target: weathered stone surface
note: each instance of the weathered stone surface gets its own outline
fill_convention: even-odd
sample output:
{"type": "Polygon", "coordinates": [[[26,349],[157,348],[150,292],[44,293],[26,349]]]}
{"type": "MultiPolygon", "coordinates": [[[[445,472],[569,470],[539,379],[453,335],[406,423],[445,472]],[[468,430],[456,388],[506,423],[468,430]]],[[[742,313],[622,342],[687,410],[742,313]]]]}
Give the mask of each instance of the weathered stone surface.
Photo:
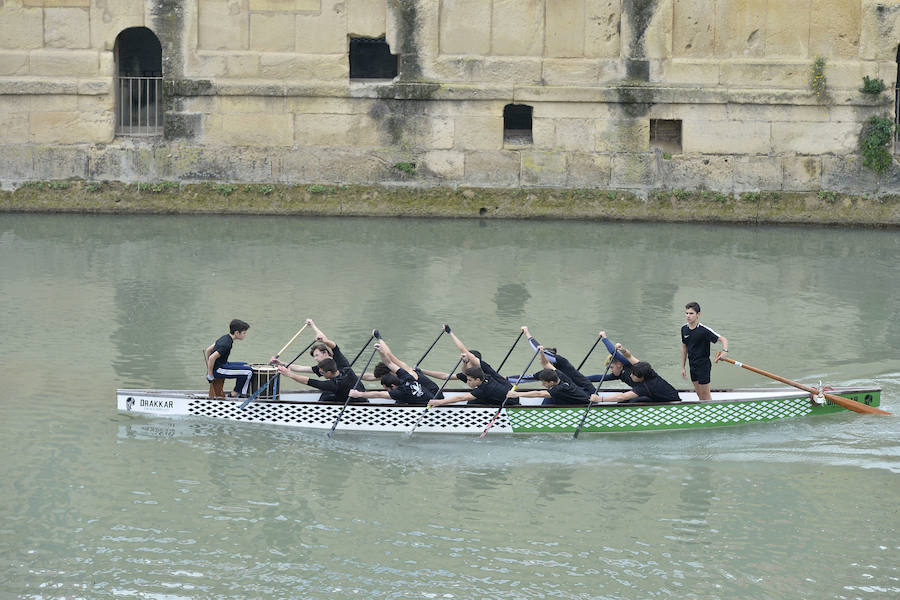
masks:
{"type": "Polygon", "coordinates": [[[748,60],[734,60],[721,63],[720,72],[720,80],[722,85],[764,88],[802,88],[808,92],[809,71],[813,60],[806,62],[771,60],[766,61],[748,60]]]}
{"type": "Polygon", "coordinates": [[[821,157],[813,156],[790,156],[782,158],[783,170],[783,189],[793,191],[812,190],[819,189],[822,184],[822,161],[821,157]]]}
{"type": "Polygon", "coordinates": [[[830,60],[845,59],[854,59],[858,56],[860,37],[861,11],[861,4],[859,0],[815,0],[811,12],[809,52],[811,56],[827,56],[830,60]],[[834,17],[840,15],[839,19],[834,17]]]}
{"type": "Polygon", "coordinates": [[[586,0],[585,40],[584,56],[594,58],[619,58],[621,51],[620,23],[621,15],[621,0],[586,0]]]}
{"type": "Polygon", "coordinates": [[[491,53],[495,55],[526,56],[538,57],[542,55],[544,34],[544,0],[494,0],[492,9],[491,28],[491,53]]]}
{"type": "Polygon", "coordinates": [[[773,152],[777,153],[816,154],[846,154],[856,151],[859,125],[855,123],[829,122],[825,123],[805,122],[774,122],[771,127],[773,152]]]}
{"type": "Polygon", "coordinates": [[[734,191],[739,192],[769,190],[782,190],[784,171],[783,162],[781,158],[774,156],[758,156],[734,156],[732,162],[734,191]]]}
{"type": "Polygon", "coordinates": [[[39,144],[58,144],[101,143],[111,141],[113,135],[111,114],[104,117],[77,112],[30,112],[29,117],[29,142],[39,144]]]}
{"type": "Polygon", "coordinates": [[[811,0],[794,0],[789,2],[769,2],[767,10],[765,55],[769,57],[809,57],[809,37],[811,14],[811,0]]]}
{"type": "Polygon", "coordinates": [[[505,151],[497,152],[482,152],[474,151],[465,153],[465,180],[470,185],[483,185],[487,187],[506,187],[519,185],[520,165],[520,157],[518,152],[505,151]]]}
{"type": "Polygon", "coordinates": [[[0,9],[0,48],[16,50],[25,50],[43,47],[43,11],[39,8],[30,8],[2,5],[0,9]]]}
{"type": "Polygon", "coordinates": [[[584,56],[585,28],[585,4],[583,0],[548,0],[545,5],[545,28],[544,57],[570,57],[579,58],[584,56]]]}
{"type": "Polygon", "coordinates": [[[232,78],[250,78],[259,77],[260,73],[260,59],[258,54],[254,53],[246,53],[240,54],[232,53],[228,53],[223,57],[224,61],[224,70],[223,75],[232,78]]]}
{"type": "Polygon", "coordinates": [[[382,145],[378,129],[371,119],[363,115],[346,114],[321,114],[317,115],[295,115],[294,120],[296,130],[294,143],[299,146],[307,146],[365,148],[378,147],[382,145]]]}
{"type": "Polygon", "coordinates": [[[462,55],[486,55],[491,53],[491,4],[480,0],[443,0],[440,4],[440,23],[439,46],[441,54],[462,55]]]}
{"type": "MultiPolygon", "coordinates": [[[[19,110],[20,111],[8,110],[4,104],[0,104],[0,145],[5,144],[22,144],[29,142],[28,135],[29,115],[27,111],[19,110]]],[[[3,170],[6,170],[7,166],[6,164],[3,170]]]]}
{"type": "Polygon", "coordinates": [[[730,191],[734,187],[733,168],[734,157],[730,156],[708,156],[704,157],[677,155],[673,155],[668,159],[663,158],[661,153],[657,152],[654,156],[655,160],[655,170],[658,186],[668,189],[692,189],[700,187],[707,189],[730,191]]]}
{"type": "Polygon", "coordinates": [[[662,63],[660,79],[668,84],[685,84],[709,86],[715,86],[719,84],[720,76],[721,62],[717,60],[683,59],[673,59],[662,63]]]}
{"type": "Polygon", "coordinates": [[[343,0],[322,0],[321,11],[317,14],[309,14],[301,13],[296,16],[296,28],[295,47],[297,52],[311,54],[338,54],[345,55],[348,51],[346,6],[343,0]]]}
{"type": "Polygon", "coordinates": [[[561,150],[579,152],[593,152],[596,146],[595,131],[595,125],[596,121],[592,119],[558,119],[556,122],[556,138],[554,147],[561,150]]]}
{"type": "Polygon", "coordinates": [[[674,21],[673,26],[672,57],[706,57],[714,55],[717,35],[716,26],[716,16],[717,12],[714,7],[710,7],[708,2],[699,2],[695,0],[673,0],[674,21]]]}
{"type": "Polygon", "coordinates": [[[220,114],[211,115],[206,118],[204,141],[213,146],[292,146],[294,142],[294,117],[287,114],[245,113],[240,115],[220,114]]]}
{"type": "Polygon", "coordinates": [[[249,46],[249,21],[247,17],[247,0],[205,0],[198,5],[198,45],[200,50],[246,50],[249,46]]]}
{"type": "Polygon", "coordinates": [[[897,42],[900,37],[900,3],[891,1],[871,0],[862,0],[860,21],[861,25],[859,47],[859,58],[866,60],[896,60],[897,42]]]}
{"type": "Polygon", "coordinates": [[[645,152],[649,150],[649,119],[623,119],[619,120],[596,120],[594,136],[595,142],[595,151],[606,153],[616,153],[645,152]]]}
{"type": "Polygon", "coordinates": [[[588,84],[597,82],[600,77],[601,64],[594,60],[554,59],[545,59],[543,63],[542,79],[546,84],[557,86],[564,86],[570,84],[588,84]]]}
{"type": "Polygon", "coordinates": [[[44,45],[48,47],[81,49],[90,47],[90,32],[89,11],[85,8],[47,8],[44,12],[44,45]]]}
{"type": "Polygon", "coordinates": [[[82,76],[95,76],[99,74],[99,56],[97,52],[92,50],[70,50],[54,49],[50,50],[33,50],[29,56],[30,75],[75,77],[82,76]]]}
{"type": "Polygon", "coordinates": [[[651,154],[620,154],[612,157],[611,178],[610,183],[612,187],[624,189],[640,189],[650,187],[658,180],[656,158],[651,154]]]}
{"type": "Polygon", "coordinates": [[[27,72],[28,66],[28,53],[25,51],[0,51],[0,76],[19,75],[23,75],[27,72]]]}
{"type": "Polygon", "coordinates": [[[372,2],[368,0],[346,0],[347,6],[347,27],[349,35],[354,36],[376,38],[386,34],[387,28],[386,20],[387,12],[385,2],[372,2]]]}
{"type": "Polygon", "coordinates": [[[766,15],[768,0],[719,0],[716,13],[717,24],[715,54],[721,58],[736,57],[751,58],[765,56],[767,32],[767,22],[766,15]]]}
{"type": "Polygon", "coordinates": [[[533,150],[521,152],[521,184],[527,186],[546,186],[557,187],[564,186],[567,178],[567,168],[566,155],[558,152],[546,152],[533,150]]]}
{"type": "Polygon", "coordinates": [[[771,125],[767,123],[732,121],[698,122],[684,121],[682,127],[682,148],[684,153],[725,154],[768,154],[771,150],[771,125]]]}
{"type": "Polygon", "coordinates": [[[463,181],[465,173],[465,152],[446,150],[435,150],[424,153],[422,164],[422,168],[428,176],[443,180],[463,181]]]}
{"type": "Polygon", "coordinates": [[[295,19],[293,15],[280,13],[249,14],[250,23],[249,28],[249,45],[251,50],[263,52],[292,52],[295,48],[295,19]]]}
{"type": "Polygon", "coordinates": [[[454,148],[461,150],[499,150],[503,143],[503,121],[502,114],[494,117],[478,116],[459,116],[454,119],[454,148]]]}
{"type": "Polygon", "coordinates": [[[325,55],[321,56],[311,55],[281,54],[267,53],[260,55],[260,75],[266,79],[321,81],[339,79],[346,81],[349,74],[349,66],[344,55],[325,55]]]}
{"type": "Polygon", "coordinates": [[[570,153],[567,157],[567,177],[565,185],[571,188],[609,188],[611,175],[612,159],[611,155],[588,153],[570,153]]]}
{"type": "MultiPolygon", "coordinates": [[[[848,191],[858,190],[861,186],[865,189],[878,189],[880,177],[862,165],[862,159],[858,156],[823,156],[820,160],[822,167],[821,187],[830,190],[848,191]]],[[[895,189],[893,193],[900,191],[895,189]]]]}

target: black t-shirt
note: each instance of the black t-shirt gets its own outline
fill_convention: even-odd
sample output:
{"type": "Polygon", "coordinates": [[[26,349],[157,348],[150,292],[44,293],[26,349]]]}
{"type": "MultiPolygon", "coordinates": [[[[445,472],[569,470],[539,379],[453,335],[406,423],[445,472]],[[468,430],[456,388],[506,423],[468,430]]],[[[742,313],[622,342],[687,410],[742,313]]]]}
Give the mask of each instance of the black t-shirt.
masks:
{"type": "Polygon", "coordinates": [[[631,378],[632,368],[632,364],[628,363],[623,365],[621,374],[617,376],[610,372],[607,373],[604,381],[615,380],[619,380],[633,388],[637,383],[631,378]]]}
{"type": "Polygon", "coordinates": [[[687,348],[687,355],[690,364],[702,363],[709,361],[710,349],[710,344],[718,341],[719,336],[716,332],[700,323],[693,330],[686,324],[681,327],[681,334],[682,342],[687,348]]]}
{"type": "MultiPolygon", "coordinates": [[[[346,357],[342,353],[339,347],[336,345],[332,350],[333,356],[332,356],[339,370],[350,367],[350,363],[346,357]]],[[[317,365],[314,365],[311,369],[317,376],[321,377],[322,375],[321,371],[317,365]]],[[[361,382],[354,387],[359,391],[365,391],[365,387],[361,382]]]]}
{"type": "Polygon", "coordinates": [[[224,364],[227,363],[233,346],[233,338],[229,335],[225,335],[216,340],[213,348],[212,353],[217,352],[219,353],[219,357],[215,360],[213,368],[214,371],[224,364]]]}
{"type": "Polygon", "coordinates": [[[680,401],[677,390],[661,377],[656,374],[642,382],[634,382],[632,390],[640,396],[648,397],[655,402],[675,402],[680,401]]]}
{"type": "Polygon", "coordinates": [[[430,393],[432,398],[440,399],[444,398],[443,392],[440,391],[440,386],[423,373],[420,368],[414,368],[415,371],[418,377],[418,381],[427,392],[430,393]]]}
{"type": "Polygon", "coordinates": [[[547,389],[551,397],[552,404],[567,405],[577,405],[586,406],[589,400],[589,395],[580,387],[575,384],[565,373],[560,372],[557,368],[557,375],[561,381],[556,385],[547,389]]]}
{"type": "Polygon", "coordinates": [[[425,404],[429,400],[433,398],[433,394],[428,392],[420,382],[408,372],[405,369],[399,368],[396,373],[397,377],[401,380],[402,384],[394,389],[389,390],[390,397],[399,403],[410,404],[425,404]]]}
{"type": "MultiPolygon", "coordinates": [[[[477,399],[469,403],[473,404],[485,404],[498,406],[502,404],[510,388],[492,379],[488,378],[483,381],[477,388],[470,389],[470,393],[477,399]]],[[[506,401],[506,405],[517,405],[519,400],[511,398],[506,401]]]]}
{"type": "Polygon", "coordinates": [[[308,385],[326,393],[330,393],[334,395],[334,400],[338,402],[344,402],[349,398],[349,393],[357,379],[357,376],[350,367],[345,367],[339,370],[339,374],[331,379],[322,379],[318,380],[309,378],[308,385]]]}
{"type": "Polygon", "coordinates": [[[558,373],[564,373],[573,384],[584,391],[589,395],[595,393],[596,389],[587,377],[586,377],[576,369],[572,363],[565,358],[559,355],[555,355],[555,366],[558,373]]]}
{"type": "Polygon", "coordinates": [[[482,370],[488,379],[492,380],[497,383],[506,388],[507,391],[512,388],[512,384],[507,379],[502,376],[490,365],[481,359],[480,364],[482,370]]]}

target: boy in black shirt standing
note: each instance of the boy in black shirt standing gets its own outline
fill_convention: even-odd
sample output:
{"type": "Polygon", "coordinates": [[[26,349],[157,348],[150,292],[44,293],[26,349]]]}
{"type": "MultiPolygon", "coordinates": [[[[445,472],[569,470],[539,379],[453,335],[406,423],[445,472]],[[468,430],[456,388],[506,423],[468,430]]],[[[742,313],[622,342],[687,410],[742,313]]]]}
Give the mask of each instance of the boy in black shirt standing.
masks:
{"type": "Polygon", "coordinates": [[[246,396],[252,374],[252,367],[246,362],[228,362],[234,340],[243,340],[246,336],[250,327],[248,323],[238,319],[233,319],[229,325],[230,333],[221,337],[204,351],[208,368],[207,379],[211,384],[215,379],[236,378],[234,391],[229,393],[229,397],[246,396]]]}
{"type": "Polygon", "coordinates": [[[710,343],[722,342],[722,353],[728,353],[728,340],[700,322],[700,305],[696,302],[689,302],[685,307],[686,322],[681,328],[682,345],[681,350],[682,378],[686,379],[685,361],[689,363],[690,374],[692,383],[700,401],[711,401],[710,384],[711,376],[710,343]]]}

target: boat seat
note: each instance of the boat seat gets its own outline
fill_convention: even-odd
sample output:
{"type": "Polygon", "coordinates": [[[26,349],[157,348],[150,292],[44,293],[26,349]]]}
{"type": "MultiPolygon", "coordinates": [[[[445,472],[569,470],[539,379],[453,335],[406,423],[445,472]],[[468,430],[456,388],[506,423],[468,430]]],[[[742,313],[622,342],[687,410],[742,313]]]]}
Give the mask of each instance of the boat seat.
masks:
{"type": "Polygon", "coordinates": [[[210,383],[208,397],[211,398],[225,398],[224,389],[224,385],[225,379],[215,379],[210,383]]]}

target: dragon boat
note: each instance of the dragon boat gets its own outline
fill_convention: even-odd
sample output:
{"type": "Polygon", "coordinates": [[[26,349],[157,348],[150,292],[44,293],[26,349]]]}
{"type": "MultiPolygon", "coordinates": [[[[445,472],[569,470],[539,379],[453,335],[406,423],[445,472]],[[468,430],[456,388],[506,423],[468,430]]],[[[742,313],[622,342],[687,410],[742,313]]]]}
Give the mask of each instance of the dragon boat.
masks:
{"type": "MultiPolygon", "coordinates": [[[[686,429],[732,426],[845,412],[844,399],[869,407],[872,413],[880,403],[880,387],[836,388],[824,395],[793,388],[719,390],[712,393],[712,401],[699,402],[694,391],[680,391],[681,402],[652,404],[622,404],[605,401],[593,404],[588,412],[586,406],[544,406],[539,399],[520,398],[521,405],[503,407],[498,416],[498,407],[482,405],[451,405],[429,408],[396,404],[387,399],[362,403],[318,402],[318,390],[277,391],[266,397],[261,395],[242,408],[243,399],[210,397],[206,391],[117,389],[117,409],[128,414],[173,417],[196,417],[236,422],[330,430],[338,419],[338,431],[398,432],[469,434],[482,433],[497,415],[490,432],[513,434],[573,433],[577,431],[602,433],[686,429]]],[[[616,394],[617,390],[602,390],[601,399],[616,394]]],[[[445,396],[451,397],[465,392],[444,390],[445,396]]]]}

